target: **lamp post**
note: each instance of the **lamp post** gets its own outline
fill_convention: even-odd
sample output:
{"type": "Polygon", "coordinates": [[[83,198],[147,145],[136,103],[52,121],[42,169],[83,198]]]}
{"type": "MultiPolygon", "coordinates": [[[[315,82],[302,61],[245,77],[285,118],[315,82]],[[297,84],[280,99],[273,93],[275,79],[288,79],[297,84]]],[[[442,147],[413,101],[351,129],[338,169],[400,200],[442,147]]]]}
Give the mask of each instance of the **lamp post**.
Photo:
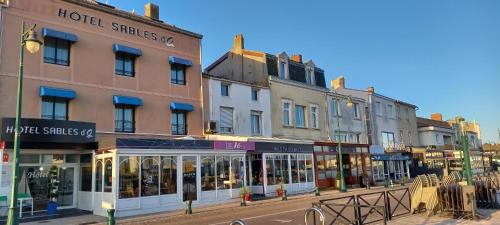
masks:
{"type": "MultiPolygon", "coordinates": [[[[337,134],[337,141],[338,147],[340,174],[339,191],[342,192],[347,192],[344,175],[343,162],[342,150],[341,146],[340,127],[340,121],[339,117],[340,117],[339,113],[340,109],[340,101],[343,99],[339,96],[338,96],[336,92],[334,92],[334,98],[336,106],[335,109],[336,119],[338,131],[337,134]]],[[[352,108],[353,104],[351,96],[350,95],[347,99],[347,103],[346,104],[348,108],[352,108]]]]}
{"type": "Polygon", "coordinates": [[[24,73],[24,47],[29,53],[34,54],[38,52],[42,43],[42,42],[37,39],[37,35],[35,30],[36,24],[29,28],[30,29],[25,30],[25,23],[23,20],[22,24],[22,28],[20,38],[20,58],[18,82],[17,99],[15,129],[14,145],[13,162],[14,162],[12,175],[11,186],[11,192],[10,205],[8,213],[7,225],[15,225],[19,224],[18,219],[17,206],[18,180],[19,164],[18,157],[19,159],[20,143],[20,128],[22,105],[23,71],[24,73]]]}
{"type": "Polygon", "coordinates": [[[468,146],[468,142],[464,125],[464,118],[460,117],[457,118],[457,119],[460,125],[461,138],[461,142],[463,153],[464,161],[465,173],[465,177],[468,185],[472,185],[472,177],[471,166],[469,150],[468,146]]]}

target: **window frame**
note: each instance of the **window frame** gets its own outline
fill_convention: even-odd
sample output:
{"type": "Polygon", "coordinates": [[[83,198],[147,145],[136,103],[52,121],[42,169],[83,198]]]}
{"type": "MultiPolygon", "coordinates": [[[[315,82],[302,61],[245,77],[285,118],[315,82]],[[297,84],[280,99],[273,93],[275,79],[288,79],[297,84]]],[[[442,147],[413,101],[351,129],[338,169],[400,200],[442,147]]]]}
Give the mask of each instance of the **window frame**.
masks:
{"type": "Polygon", "coordinates": [[[126,133],[135,133],[136,127],[136,111],[135,113],[136,107],[132,105],[120,104],[115,104],[115,128],[115,132],[126,133]],[[132,130],[130,131],[126,131],[125,128],[125,111],[126,109],[130,109],[132,114],[132,120],[131,122],[132,126],[132,130]],[[117,109],[121,109],[122,113],[122,118],[121,122],[122,128],[121,130],[118,129],[116,125],[117,123],[116,114],[117,112],[116,111],[117,109]]]}
{"type": "Polygon", "coordinates": [[[64,103],[65,105],[65,114],[66,114],[64,119],[66,122],[69,118],[69,100],[65,98],[56,97],[48,96],[42,96],[41,114],[41,118],[44,119],[58,120],[60,119],[56,119],[56,103],[64,103]],[[43,108],[44,106],[44,102],[48,102],[52,107],[52,115],[45,115],[43,114],[44,112],[43,108]],[[50,116],[50,118],[45,117],[47,116],[50,116]]]}
{"type": "Polygon", "coordinates": [[[230,95],[230,84],[226,83],[221,83],[221,91],[220,93],[222,97],[229,97],[230,95]],[[224,87],[226,87],[225,90],[226,88],[226,93],[224,96],[224,87]]]}
{"type": "Polygon", "coordinates": [[[262,134],[262,113],[261,111],[251,110],[251,115],[250,119],[251,125],[251,132],[252,136],[261,136],[262,134]],[[254,128],[253,117],[256,116],[258,117],[258,123],[257,121],[258,127],[258,133],[254,133],[254,128]]]}
{"type": "Polygon", "coordinates": [[[292,111],[293,101],[286,99],[282,99],[282,105],[283,121],[283,126],[288,127],[292,127],[293,125],[292,118],[293,114],[292,111]],[[285,119],[284,114],[285,116],[285,106],[286,102],[288,105],[288,124],[284,123],[286,122],[285,119]]]}
{"type": "Polygon", "coordinates": [[[186,74],[187,66],[177,63],[171,63],[170,66],[170,80],[171,84],[182,85],[186,85],[187,81],[186,80],[186,74]],[[182,71],[183,75],[183,79],[181,81],[179,78],[179,71],[182,71]],[[174,75],[175,72],[175,77],[174,75]]]}
{"type": "Polygon", "coordinates": [[[259,101],[259,94],[260,90],[256,88],[251,88],[251,99],[254,101],[259,101]]]}
{"type": "Polygon", "coordinates": [[[310,124],[309,124],[312,129],[319,129],[319,105],[315,104],[310,104],[309,109],[310,107],[309,114],[310,116],[309,120],[310,124]],[[313,110],[314,109],[316,110],[313,110]]]}
{"type": "Polygon", "coordinates": [[[44,45],[43,62],[49,64],[64,66],[70,66],[71,50],[71,45],[72,43],[70,41],[58,38],[50,37],[44,37],[44,45]],[[57,62],[59,61],[58,56],[58,49],[62,49],[67,46],[67,58],[64,63],[57,62]],[[50,58],[46,56],[47,48],[48,48],[50,47],[54,48],[54,57],[50,58]],[[47,43],[50,43],[50,41],[54,41],[54,47],[47,43]],[[52,61],[47,61],[49,60],[54,60],[52,61]]]}
{"type": "Polygon", "coordinates": [[[115,75],[118,75],[128,77],[135,77],[136,72],[136,68],[135,63],[137,56],[135,56],[135,55],[123,52],[115,52],[115,75]],[[129,60],[131,61],[131,71],[129,72],[130,74],[127,73],[125,63],[125,62],[129,60]],[[118,70],[117,67],[117,61],[120,60],[122,61],[122,66],[121,70],[118,70]]]}
{"type": "Polygon", "coordinates": [[[189,112],[182,110],[172,110],[171,113],[171,121],[170,119],[171,127],[171,134],[174,135],[187,135],[188,133],[187,114],[189,112]],[[179,132],[179,122],[178,124],[180,114],[182,114],[184,123],[183,125],[184,131],[183,133],[179,132]],[[177,132],[174,133],[174,129],[173,128],[174,126],[173,121],[174,115],[177,117],[176,122],[177,120],[177,125],[175,125],[177,128],[177,132]]]}
{"type": "Polygon", "coordinates": [[[220,106],[219,111],[219,118],[220,116],[219,127],[220,133],[229,134],[233,134],[234,132],[234,108],[230,107],[222,106],[220,106]],[[221,113],[223,109],[226,109],[231,110],[231,127],[223,127],[222,124],[222,120],[221,113]],[[225,128],[230,128],[230,131],[226,131],[222,129],[225,128]]]}
{"type": "Polygon", "coordinates": [[[294,104],[295,114],[295,127],[300,128],[307,128],[306,113],[306,108],[305,106],[296,104],[295,106],[294,104]],[[299,125],[297,118],[298,118],[298,108],[302,108],[302,116],[303,124],[299,125]]]}
{"type": "Polygon", "coordinates": [[[355,119],[359,119],[361,118],[359,108],[359,103],[353,103],[353,118],[355,119]]]}

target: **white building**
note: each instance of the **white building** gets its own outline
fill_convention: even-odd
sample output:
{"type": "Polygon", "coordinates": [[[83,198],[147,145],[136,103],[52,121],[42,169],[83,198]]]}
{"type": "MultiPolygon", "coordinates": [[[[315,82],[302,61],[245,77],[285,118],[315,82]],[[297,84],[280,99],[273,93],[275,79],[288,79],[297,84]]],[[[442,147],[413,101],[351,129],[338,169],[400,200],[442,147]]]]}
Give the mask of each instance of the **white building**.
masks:
{"type": "Polygon", "coordinates": [[[228,136],[259,137],[271,137],[272,133],[271,125],[270,96],[269,88],[248,83],[220,78],[212,75],[204,74],[203,81],[204,103],[204,120],[207,123],[206,132],[211,133],[228,136]],[[213,128],[210,131],[210,122],[213,128]]]}
{"type": "Polygon", "coordinates": [[[417,120],[418,131],[420,144],[424,147],[428,146],[430,147],[434,146],[439,147],[447,145],[451,146],[453,142],[452,140],[453,132],[451,126],[447,123],[443,121],[423,118],[418,117],[417,120]]]}

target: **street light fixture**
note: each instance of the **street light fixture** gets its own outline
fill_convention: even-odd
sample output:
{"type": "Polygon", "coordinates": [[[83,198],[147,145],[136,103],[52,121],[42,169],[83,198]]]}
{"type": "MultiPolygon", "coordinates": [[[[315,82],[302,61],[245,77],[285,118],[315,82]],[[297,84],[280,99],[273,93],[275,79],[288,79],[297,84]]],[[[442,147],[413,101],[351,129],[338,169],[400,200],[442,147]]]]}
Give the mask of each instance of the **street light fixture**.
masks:
{"type": "Polygon", "coordinates": [[[341,100],[347,100],[346,104],[348,108],[353,108],[353,103],[351,95],[350,97],[349,95],[347,99],[340,97],[334,90],[334,98],[336,106],[335,109],[336,119],[338,131],[337,134],[337,140],[338,148],[340,173],[339,190],[341,192],[347,192],[344,175],[343,162],[340,133],[340,121],[339,117],[340,117],[339,113],[340,109],[340,104],[341,100]]]}
{"type": "Polygon", "coordinates": [[[35,30],[36,24],[29,28],[30,29],[25,30],[25,23],[23,20],[20,38],[20,58],[18,84],[17,96],[16,115],[15,128],[14,147],[13,162],[14,162],[12,175],[11,186],[11,193],[10,204],[9,208],[8,213],[7,225],[15,225],[19,224],[18,218],[17,207],[17,195],[18,191],[19,171],[19,160],[18,162],[20,147],[20,127],[22,107],[22,94],[23,84],[24,62],[24,47],[29,53],[34,54],[38,52],[42,43],[41,41],[37,39],[37,34],[35,30]]]}

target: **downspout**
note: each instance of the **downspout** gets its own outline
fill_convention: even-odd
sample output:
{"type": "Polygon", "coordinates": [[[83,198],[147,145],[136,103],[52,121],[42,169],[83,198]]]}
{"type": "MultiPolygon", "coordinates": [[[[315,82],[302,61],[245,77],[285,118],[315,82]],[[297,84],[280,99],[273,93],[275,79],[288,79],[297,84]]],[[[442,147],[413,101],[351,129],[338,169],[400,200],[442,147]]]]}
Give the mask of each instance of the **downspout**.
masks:
{"type": "Polygon", "coordinates": [[[205,137],[205,123],[204,106],[204,102],[203,84],[203,80],[202,61],[202,39],[199,39],[199,48],[200,46],[199,57],[200,67],[199,71],[200,81],[200,96],[201,102],[200,100],[201,108],[202,127],[202,131],[201,136],[205,137]]]}
{"type": "Polygon", "coordinates": [[[4,29],[5,27],[3,19],[3,12],[5,7],[4,6],[0,6],[0,65],[2,64],[2,60],[3,46],[4,38],[3,40],[4,29]]]}

